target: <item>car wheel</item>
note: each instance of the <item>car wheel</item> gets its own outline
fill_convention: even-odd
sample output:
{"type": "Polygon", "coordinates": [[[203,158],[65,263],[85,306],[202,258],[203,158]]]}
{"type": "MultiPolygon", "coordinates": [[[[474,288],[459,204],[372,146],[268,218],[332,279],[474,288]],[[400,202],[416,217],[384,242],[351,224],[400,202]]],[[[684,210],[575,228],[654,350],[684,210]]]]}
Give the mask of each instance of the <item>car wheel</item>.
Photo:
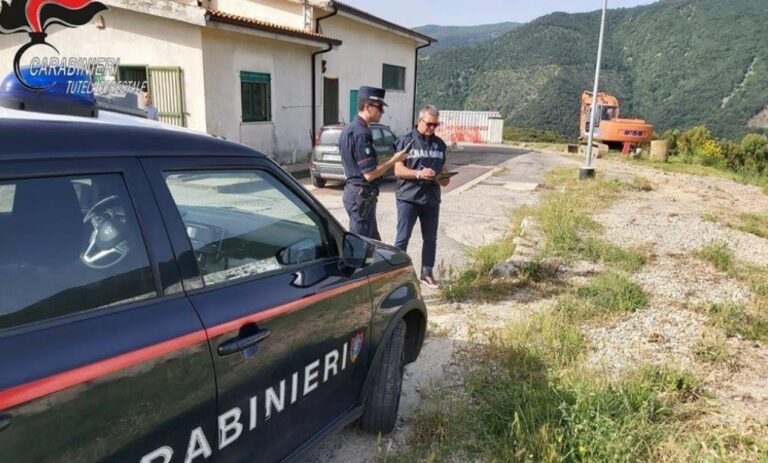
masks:
{"type": "Polygon", "coordinates": [[[312,175],[311,177],[311,181],[312,185],[318,188],[324,188],[326,184],[326,180],[316,176],[312,175]]]}
{"type": "Polygon", "coordinates": [[[361,420],[361,429],[367,432],[376,433],[390,433],[394,428],[396,423],[401,394],[404,364],[406,325],[405,320],[400,320],[387,343],[383,356],[374,377],[372,386],[368,396],[361,420]]]}

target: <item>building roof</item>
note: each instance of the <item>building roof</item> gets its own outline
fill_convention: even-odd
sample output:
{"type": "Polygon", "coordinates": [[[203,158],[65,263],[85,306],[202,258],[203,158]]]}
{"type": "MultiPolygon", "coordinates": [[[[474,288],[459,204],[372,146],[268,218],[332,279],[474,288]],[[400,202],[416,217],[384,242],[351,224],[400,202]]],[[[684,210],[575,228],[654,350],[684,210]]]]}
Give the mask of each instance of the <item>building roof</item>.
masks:
{"type": "Polygon", "coordinates": [[[321,34],[262,21],[254,18],[237,15],[218,10],[207,9],[206,17],[210,21],[240,26],[244,27],[308,40],[327,44],[337,46],[341,45],[343,41],[321,34]]]}
{"type": "Polygon", "coordinates": [[[396,24],[344,3],[333,0],[331,6],[336,8],[337,10],[366,20],[410,36],[422,41],[432,44],[437,43],[438,40],[429,36],[400,25],[396,24]]]}

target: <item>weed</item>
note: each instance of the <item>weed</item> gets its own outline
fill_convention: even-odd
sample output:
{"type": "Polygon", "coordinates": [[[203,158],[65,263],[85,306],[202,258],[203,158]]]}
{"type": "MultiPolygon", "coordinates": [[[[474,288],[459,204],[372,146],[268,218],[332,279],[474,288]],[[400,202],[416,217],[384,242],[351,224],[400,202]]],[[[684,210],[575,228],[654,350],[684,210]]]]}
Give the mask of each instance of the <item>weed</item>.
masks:
{"type": "Polygon", "coordinates": [[[716,240],[709,243],[695,253],[696,256],[711,263],[718,270],[728,273],[734,271],[734,261],[733,252],[727,243],[721,240],[716,240]]]}
{"type": "Polygon", "coordinates": [[[740,214],[739,219],[740,223],[733,227],[744,232],[752,234],[759,237],[768,239],[768,216],[755,214],[740,214]]]}
{"type": "Polygon", "coordinates": [[[757,341],[764,341],[768,340],[768,305],[765,300],[759,300],[754,306],[750,307],[734,303],[725,303],[711,304],[703,308],[703,312],[707,315],[711,326],[722,330],[725,335],[730,337],[738,336],[748,340],[757,341]]]}
{"type": "Polygon", "coordinates": [[[719,223],[720,219],[717,215],[709,213],[706,213],[701,216],[702,219],[706,221],[714,223],[719,223]]]}

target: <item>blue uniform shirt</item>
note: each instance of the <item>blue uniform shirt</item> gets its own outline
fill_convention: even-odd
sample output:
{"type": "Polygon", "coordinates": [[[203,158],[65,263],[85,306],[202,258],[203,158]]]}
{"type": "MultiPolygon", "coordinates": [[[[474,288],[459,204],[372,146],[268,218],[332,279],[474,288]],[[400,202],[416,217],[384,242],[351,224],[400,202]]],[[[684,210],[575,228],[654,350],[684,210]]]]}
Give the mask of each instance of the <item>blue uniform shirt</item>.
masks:
{"type": "MultiPolygon", "coordinates": [[[[401,151],[413,139],[414,144],[405,162],[406,167],[417,170],[424,168],[432,168],[436,173],[440,173],[445,163],[447,146],[442,139],[434,135],[428,138],[419,133],[416,129],[399,138],[396,144],[396,151],[401,151]]],[[[441,202],[441,185],[435,181],[409,180],[399,179],[397,184],[396,197],[399,200],[422,205],[436,204],[441,202]]]]}
{"type": "MultiPolygon", "coordinates": [[[[377,157],[377,153],[373,143],[373,139],[371,131],[365,121],[358,115],[354,121],[347,126],[342,132],[339,143],[344,171],[347,178],[346,183],[357,186],[367,183],[362,173],[370,172],[378,166],[377,157]]],[[[370,182],[371,185],[378,186],[378,178],[375,182],[370,182]]]]}

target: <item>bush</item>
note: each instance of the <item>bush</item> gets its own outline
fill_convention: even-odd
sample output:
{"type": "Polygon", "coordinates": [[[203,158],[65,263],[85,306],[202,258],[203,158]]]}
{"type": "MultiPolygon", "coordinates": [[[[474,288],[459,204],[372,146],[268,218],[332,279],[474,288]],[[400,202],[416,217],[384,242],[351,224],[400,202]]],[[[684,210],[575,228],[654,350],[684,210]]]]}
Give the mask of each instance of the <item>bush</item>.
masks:
{"type": "Polygon", "coordinates": [[[743,150],[744,160],[742,167],[753,173],[760,174],[765,171],[768,161],[768,137],[758,134],[748,134],[742,139],[741,148],[743,150]]]}
{"type": "Polygon", "coordinates": [[[677,153],[683,156],[693,156],[704,146],[706,142],[712,140],[712,135],[709,129],[704,126],[696,126],[680,136],[677,142],[677,153]]]}
{"type": "Polygon", "coordinates": [[[745,153],[741,145],[732,142],[727,140],[720,141],[720,146],[724,163],[726,167],[735,171],[740,171],[744,169],[745,163],[745,153]]]}
{"type": "Polygon", "coordinates": [[[721,146],[718,142],[710,139],[703,142],[695,148],[694,155],[697,161],[701,164],[707,166],[719,166],[724,164],[724,158],[721,146]]]}
{"type": "Polygon", "coordinates": [[[681,132],[677,128],[672,130],[667,130],[662,134],[661,139],[668,141],[669,151],[670,155],[674,155],[678,154],[678,143],[681,137],[681,132]]]}

